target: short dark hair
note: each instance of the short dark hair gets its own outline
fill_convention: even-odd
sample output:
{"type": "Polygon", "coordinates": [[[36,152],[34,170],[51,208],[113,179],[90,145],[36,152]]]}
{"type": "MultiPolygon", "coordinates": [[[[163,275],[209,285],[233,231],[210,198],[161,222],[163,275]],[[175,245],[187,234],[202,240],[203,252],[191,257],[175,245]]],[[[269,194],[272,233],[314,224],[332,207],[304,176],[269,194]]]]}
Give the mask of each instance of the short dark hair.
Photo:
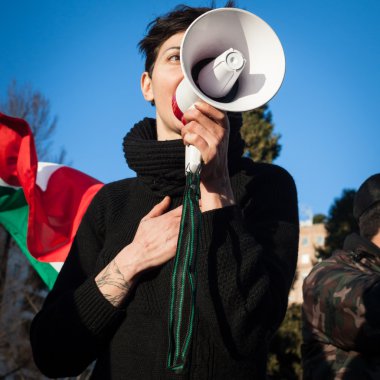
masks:
{"type": "Polygon", "coordinates": [[[361,215],[359,219],[359,223],[360,235],[366,239],[371,240],[379,232],[380,226],[380,201],[374,204],[361,215]]]}
{"type": "MultiPolygon", "coordinates": [[[[145,57],[145,71],[148,72],[150,77],[151,77],[159,49],[166,40],[177,33],[183,32],[190,26],[192,22],[200,16],[213,8],[213,6],[209,7],[191,7],[184,5],[179,5],[171,11],[162,16],[158,17],[147,25],[147,33],[143,39],[138,44],[139,50],[145,57]]],[[[228,1],[224,7],[234,7],[234,1],[228,1]]]]}

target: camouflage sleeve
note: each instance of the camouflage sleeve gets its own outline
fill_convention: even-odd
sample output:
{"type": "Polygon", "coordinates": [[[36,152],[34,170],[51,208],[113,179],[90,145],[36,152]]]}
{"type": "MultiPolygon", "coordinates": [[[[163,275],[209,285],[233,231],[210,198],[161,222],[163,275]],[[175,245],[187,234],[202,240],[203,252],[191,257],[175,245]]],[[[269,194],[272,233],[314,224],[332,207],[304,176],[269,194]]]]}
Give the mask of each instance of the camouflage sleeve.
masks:
{"type": "Polygon", "coordinates": [[[344,261],[340,261],[335,256],[316,265],[304,282],[303,289],[304,302],[303,306],[304,322],[308,328],[310,336],[326,344],[331,344],[342,349],[363,352],[380,352],[379,342],[380,338],[380,279],[379,272],[370,270],[359,263],[353,263],[349,265],[344,261]]]}

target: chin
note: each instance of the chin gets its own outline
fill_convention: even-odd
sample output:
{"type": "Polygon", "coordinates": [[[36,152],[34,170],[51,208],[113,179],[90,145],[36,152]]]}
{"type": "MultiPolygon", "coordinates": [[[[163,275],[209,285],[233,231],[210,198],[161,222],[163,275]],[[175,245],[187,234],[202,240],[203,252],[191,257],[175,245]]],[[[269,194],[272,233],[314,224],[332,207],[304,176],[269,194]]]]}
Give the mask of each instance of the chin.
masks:
{"type": "Polygon", "coordinates": [[[178,120],[174,115],[173,118],[173,130],[179,134],[179,138],[181,138],[181,129],[182,131],[183,126],[182,122],[178,120]]]}

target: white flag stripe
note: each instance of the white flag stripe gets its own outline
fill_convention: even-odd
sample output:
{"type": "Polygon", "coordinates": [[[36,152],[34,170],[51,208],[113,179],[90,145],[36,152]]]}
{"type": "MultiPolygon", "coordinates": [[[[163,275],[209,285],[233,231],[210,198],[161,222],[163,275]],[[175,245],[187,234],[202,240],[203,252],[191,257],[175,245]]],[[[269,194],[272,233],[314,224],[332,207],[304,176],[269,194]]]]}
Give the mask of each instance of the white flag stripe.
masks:
{"type": "Polygon", "coordinates": [[[38,167],[36,183],[41,189],[41,190],[46,191],[47,186],[51,175],[59,168],[64,166],[64,165],[52,163],[44,162],[38,162],[38,167]]]}
{"type": "Polygon", "coordinates": [[[15,189],[19,189],[22,187],[13,186],[7,183],[1,178],[0,179],[0,186],[5,187],[7,187],[15,189]]]}
{"type": "Polygon", "coordinates": [[[50,264],[57,272],[61,272],[60,271],[64,263],[62,262],[50,262],[50,264]]]}
{"type": "MultiPolygon", "coordinates": [[[[37,177],[36,182],[39,187],[44,191],[46,191],[47,185],[49,181],[50,177],[55,171],[61,167],[65,166],[64,165],[46,162],[38,162],[37,177]]],[[[20,186],[13,186],[4,181],[0,176],[0,186],[5,187],[13,188],[15,189],[19,189],[22,187],[20,186]]]]}

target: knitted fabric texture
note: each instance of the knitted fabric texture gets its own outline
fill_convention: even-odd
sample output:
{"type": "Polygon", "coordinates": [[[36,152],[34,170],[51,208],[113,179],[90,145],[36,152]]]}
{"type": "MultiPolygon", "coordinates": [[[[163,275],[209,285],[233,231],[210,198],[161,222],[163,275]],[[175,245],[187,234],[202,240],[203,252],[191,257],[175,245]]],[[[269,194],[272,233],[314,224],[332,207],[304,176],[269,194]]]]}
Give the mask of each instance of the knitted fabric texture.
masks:
{"type": "MultiPolygon", "coordinates": [[[[234,163],[229,173],[236,205],[203,213],[198,256],[195,263],[197,274],[197,291],[192,344],[189,349],[190,365],[186,374],[176,374],[166,368],[168,341],[169,295],[174,259],[140,274],[133,289],[121,307],[113,307],[100,292],[94,279],[126,246],[132,243],[140,221],[167,193],[153,182],[162,176],[161,167],[147,169],[143,162],[153,166],[162,159],[170,172],[177,168],[182,179],[170,184],[168,173],[160,183],[178,195],[171,195],[170,210],[181,205],[184,182],[184,148],[182,142],[159,142],[159,149],[153,136],[144,151],[138,148],[146,144],[135,137],[136,145],[126,140],[126,153],[130,167],[137,168],[137,176],[107,184],[97,193],[82,220],[67,260],[54,287],[31,325],[31,343],[36,364],[45,375],[53,378],[77,376],[92,362],[96,361],[91,379],[103,380],[148,379],[265,379],[268,342],[285,315],[289,291],[296,268],[298,240],[298,220],[296,191],[293,179],[285,170],[274,165],[255,163],[248,159],[230,157],[234,163]],[[160,152],[172,148],[172,144],[182,151],[175,160],[163,159],[174,152],[160,152]],[[146,169],[149,179],[143,174],[146,169]]],[[[155,123],[144,122],[137,134],[154,133],[155,123]]],[[[231,126],[230,145],[233,140],[231,126]]]]}

